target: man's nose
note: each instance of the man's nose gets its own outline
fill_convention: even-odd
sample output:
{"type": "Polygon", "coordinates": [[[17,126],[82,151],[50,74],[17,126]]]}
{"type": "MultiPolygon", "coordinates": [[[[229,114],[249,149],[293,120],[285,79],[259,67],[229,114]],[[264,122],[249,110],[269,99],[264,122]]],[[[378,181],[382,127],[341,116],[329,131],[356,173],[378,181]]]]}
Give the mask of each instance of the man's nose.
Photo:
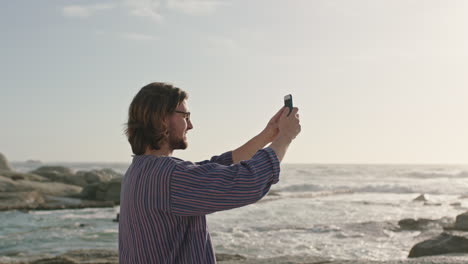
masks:
{"type": "Polygon", "coordinates": [[[188,123],[187,131],[188,130],[193,129],[193,125],[191,120],[189,118],[188,123]]]}

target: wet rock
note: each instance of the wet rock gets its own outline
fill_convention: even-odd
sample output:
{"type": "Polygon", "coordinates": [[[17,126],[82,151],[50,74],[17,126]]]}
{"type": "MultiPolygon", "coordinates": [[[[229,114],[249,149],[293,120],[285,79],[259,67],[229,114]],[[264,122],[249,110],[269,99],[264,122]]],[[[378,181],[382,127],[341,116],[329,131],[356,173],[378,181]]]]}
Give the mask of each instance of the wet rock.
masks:
{"type": "Polygon", "coordinates": [[[427,202],[426,203],[425,201],[424,206],[440,206],[443,204],[441,203],[427,202]]]}
{"type": "Polygon", "coordinates": [[[440,255],[444,254],[459,253],[468,253],[468,239],[467,235],[452,234],[445,232],[434,238],[421,242],[417,244],[411,249],[408,257],[411,258],[426,256],[440,255]]]}
{"type": "Polygon", "coordinates": [[[246,260],[247,258],[241,255],[236,254],[234,255],[230,254],[226,254],[218,253],[220,254],[216,254],[216,261],[225,261],[242,260],[246,260]]]}
{"type": "Polygon", "coordinates": [[[416,219],[418,220],[412,219],[403,219],[398,222],[399,227],[400,225],[401,230],[425,230],[438,225],[436,220],[426,219],[416,219]]]}
{"type": "Polygon", "coordinates": [[[468,231],[468,212],[464,212],[466,213],[461,214],[456,217],[455,225],[454,226],[455,229],[460,230],[468,231]]]}
{"type": "Polygon", "coordinates": [[[113,222],[119,222],[119,220],[120,216],[119,218],[120,214],[118,212],[115,219],[113,219],[113,222]]]}
{"type": "Polygon", "coordinates": [[[419,219],[403,219],[398,222],[399,227],[400,225],[400,230],[398,231],[403,231],[408,230],[412,231],[416,230],[421,231],[433,229],[447,229],[451,228],[454,224],[454,222],[453,218],[448,217],[444,217],[440,219],[434,219],[436,220],[430,219],[421,218],[419,219]]]}
{"type": "Polygon", "coordinates": [[[11,167],[6,157],[1,153],[0,154],[0,171],[12,171],[11,167]]]}
{"type": "Polygon", "coordinates": [[[426,197],[425,198],[425,194],[422,194],[420,195],[414,199],[412,200],[415,201],[428,201],[426,197]]]}
{"type": "Polygon", "coordinates": [[[268,193],[269,196],[281,196],[280,192],[276,190],[270,190],[268,193]]]}

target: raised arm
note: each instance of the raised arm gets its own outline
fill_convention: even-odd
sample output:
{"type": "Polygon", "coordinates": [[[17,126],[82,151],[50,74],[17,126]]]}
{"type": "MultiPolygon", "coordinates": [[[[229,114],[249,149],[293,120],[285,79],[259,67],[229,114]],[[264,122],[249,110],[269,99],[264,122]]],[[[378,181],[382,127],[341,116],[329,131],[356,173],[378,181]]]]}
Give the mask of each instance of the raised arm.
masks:
{"type": "Polygon", "coordinates": [[[244,161],[230,166],[226,166],[215,163],[210,163],[202,165],[198,165],[188,162],[181,162],[175,166],[170,178],[170,211],[177,215],[186,216],[203,215],[215,212],[239,207],[254,203],[259,200],[268,193],[271,185],[278,182],[280,169],[279,162],[275,153],[272,149],[266,148],[257,152],[252,159],[244,161]]]}
{"type": "Polygon", "coordinates": [[[232,154],[233,163],[238,163],[243,160],[247,160],[253,157],[254,154],[259,150],[263,148],[268,144],[272,142],[277,136],[279,132],[278,123],[280,117],[283,111],[287,111],[287,108],[281,108],[270,120],[264,130],[240,147],[234,150],[232,154]]]}

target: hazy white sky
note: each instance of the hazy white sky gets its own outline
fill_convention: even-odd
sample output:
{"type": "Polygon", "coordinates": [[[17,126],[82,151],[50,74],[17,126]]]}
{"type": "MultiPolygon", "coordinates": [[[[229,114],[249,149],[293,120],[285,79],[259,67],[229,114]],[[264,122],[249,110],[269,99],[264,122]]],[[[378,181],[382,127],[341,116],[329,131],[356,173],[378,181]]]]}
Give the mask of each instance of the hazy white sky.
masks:
{"type": "Polygon", "coordinates": [[[224,0],[126,0],[110,1],[88,0],[1,1],[0,16],[1,39],[0,44],[0,108],[1,124],[0,151],[13,161],[36,159],[47,161],[131,161],[131,150],[123,132],[128,107],[133,97],[142,86],[154,81],[170,82],[190,93],[189,106],[195,128],[188,134],[189,150],[174,152],[177,157],[195,161],[236,148],[262,130],[270,118],[282,105],[282,99],[285,94],[293,93],[295,105],[300,108],[302,132],[290,147],[285,163],[468,163],[468,1],[460,0],[283,0],[224,0]]]}

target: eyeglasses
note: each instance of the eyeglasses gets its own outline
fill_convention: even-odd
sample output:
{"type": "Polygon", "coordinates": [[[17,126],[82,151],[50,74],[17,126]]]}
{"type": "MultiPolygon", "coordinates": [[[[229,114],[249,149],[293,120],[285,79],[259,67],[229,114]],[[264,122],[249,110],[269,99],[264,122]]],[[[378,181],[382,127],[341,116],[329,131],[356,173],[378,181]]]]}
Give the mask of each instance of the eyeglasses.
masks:
{"type": "Polygon", "coordinates": [[[188,112],[187,112],[175,110],[174,112],[184,114],[184,118],[187,120],[190,120],[190,114],[192,113],[188,112]]]}

